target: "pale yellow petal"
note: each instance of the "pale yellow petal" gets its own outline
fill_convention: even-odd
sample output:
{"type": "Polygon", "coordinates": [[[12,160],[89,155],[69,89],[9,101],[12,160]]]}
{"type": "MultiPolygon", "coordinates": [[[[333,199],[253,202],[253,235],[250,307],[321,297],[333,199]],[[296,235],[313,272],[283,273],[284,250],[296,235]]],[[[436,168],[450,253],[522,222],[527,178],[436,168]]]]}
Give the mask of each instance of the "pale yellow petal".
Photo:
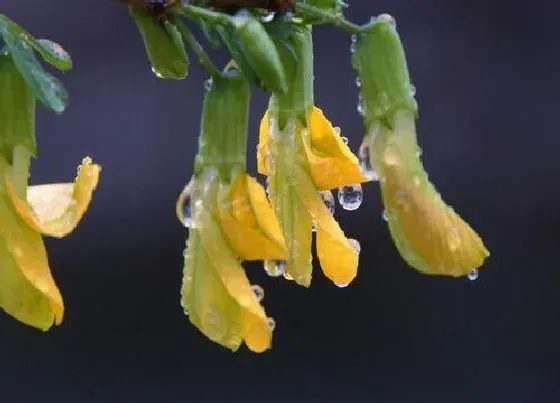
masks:
{"type": "Polygon", "coordinates": [[[6,171],[5,174],[5,182],[8,193],[14,206],[24,221],[31,227],[37,231],[47,235],[60,238],[71,232],[77,225],[85,213],[90,203],[94,191],[98,183],[101,166],[92,163],[91,159],[85,158],[80,166],[78,175],[74,184],[65,184],[43,185],[36,188],[31,186],[28,190],[30,196],[29,203],[18,196],[6,171]],[[70,188],[71,186],[71,194],[69,198],[70,188]]]}
{"type": "Polygon", "coordinates": [[[257,167],[258,173],[266,176],[270,175],[271,171],[270,161],[269,138],[269,111],[266,112],[260,122],[259,137],[259,143],[257,147],[257,167]]]}

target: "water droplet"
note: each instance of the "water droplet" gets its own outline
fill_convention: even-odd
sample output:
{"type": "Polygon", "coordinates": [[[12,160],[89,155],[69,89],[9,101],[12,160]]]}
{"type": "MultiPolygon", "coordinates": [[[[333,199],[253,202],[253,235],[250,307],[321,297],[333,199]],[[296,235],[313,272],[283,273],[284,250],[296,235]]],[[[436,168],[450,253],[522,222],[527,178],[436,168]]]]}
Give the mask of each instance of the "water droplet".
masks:
{"type": "Polygon", "coordinates": [[[416,152],[416,156],[419,157],[421,157],[423,152],[422,148],[420,147],[418,147],[416,152]]]}
{"type": "Polygon", "coordinates": [[[383,210],[382,215],[382,219],[386,222],[388,222],[388,218],[386,210],[383,210]]]}
{"type": "Polygon", "coordinates": [[[192,181],[185,186],[178,199],[176,209],[176,214],[178,219],[184,227],[189,228],[192,226],[192,215],[190,203],[191,203],[192,181]]]}
{"type": "Polygon", "coordinates": [[[274,12],[269,12],[260,18],[263,23],[268,23],[272,21],[274,18],[276,13],[274,12]]]}
{"type": "Polygon", "coordinates": [[[341,137],[342,141],[343,139],[344,144],[348,145],[349,140],[348,139],[347,137],[341,137]]]}
{"type": "Polygon", "coordinates": [[[213,80],[214,79],[210,78],[208,79],[204,82],[204,86],[207,91],[211,89],[213,82],[213,80]]]}
{"type": "Polygon", "coordinates": [[[286,280],[291,281],[295,279],[286,271],[284,271],[283,276],[286,280]]]}
{"type": "Polygon", "coordinates": [[[478,279],[479,274],[478,269],[473,269],[468,272],[467,277],[470,281],[474,281],[478,279]]]}
{"type": "Polygon", "coordinates": [[[358,113],[362,116],[365,114],[364,101],[360,99],[360,101],[358,103],[357,109],[358,113]]]}
{"type": "Polygon", "coordinates": [[[336,286],[340,288],[345,288],[350,284],[348,283],[335,283],[336,286]]]}
{"type": "Polygon", "coordinates": [[[341,134],[341,128],[339,127],[334,127],[333,130],[334,130],[336,134],[340,136],[341,134]]]}
{"type": "Polygon", "coordinates": [[[348,242],[351,247],[353,248],[357,255],[358,254],[359,254],[361,250],[361,246],[358,240],[352,238],[348,238],[348,242]]]}
{"type": "Polygon", "coordinates": [[[185,248],[183,251],[183,257],[186,258],[188,254],[188,248],[185,248]]]}
{"type": "Polygon", "coordinates": [[[317,225],[315,221],[313,221],[312,224],[312,232],[316,232],[317,230],[317,225]]]}
{"type": "Polygon", "coordinates": [[[319,192],[322,199],[326,207],[327,207],[331,214],[334,214],[336,205],[335,202],[334,197],[331,191],[329,190],[325,190],[327,191],[321,191],[319,192]]]}
{"type": "Polygon", "coordinates": [[[410,95],[414,97],[416,94],[416,88],[412,83],[410,86],[410,95]]]}
{"type": "Polygon", "coordinates": [[[356,77],[356,86],[359,88],[361,88],[361,81],[360,77],[356,77]]]}
{"type": "Polygon", "coordinates": [[[340,187],[338,190],[338,200],[343,209],[348,211],[352,211],[358,209],[362,203],[363,199],[363,193],[361,184],[352,184],[354,185],[340,187]]]}
{"type": "Polygon", "coordinates": [[[382,22],[387,23],[393,26],[396,26],[396,22],[394,18],[394,17],[389,14],[383,13],[385,14],[380,14],[376,19],[377,22],[382,22]]]}
{"type": "Polygon", "coordinates": [[[253,292],[254,292],[257,299],[260,303],[264,298],[264,291],[262,287],[258,285],[252,285],[251,287],[253,292]]]}
{"type": "Polygon", "coordinates": [[[352,54],[355,53],[355,52],[357,48],[357,34],[356,36],[355,34],[351,36],[351,43],[350,50],[352,54]]]}
{"type": "Polygon", "coordinates": [[[268,317],[267,319],[268,323],[269,326],[272,331],[274,331],[276,326],[276,322],[275,321],[272,317],[268,317]]]}
{"type": "Polygon", "coordinates": [[[265,260],[264,263],[264,269],[268,276],[273,277],[277,277],[281,276],[286,273],[285,272],[286,262],[281,260],[265,260]]]}
{"type": "Polygon", "coordinates": [[[162,79],[165,77],[153,67],[152,66],[152,71],[156,76],[157,77],[161,79],[162,79]]]}
{"type": "Polygon", "coordinates": [[[378,182],[379,178],[372,165],[370,157],[370,148],[368,142],[364,142],[360,147],[358,153],[360,167],[364,175],[370,180],[378,182]]]}

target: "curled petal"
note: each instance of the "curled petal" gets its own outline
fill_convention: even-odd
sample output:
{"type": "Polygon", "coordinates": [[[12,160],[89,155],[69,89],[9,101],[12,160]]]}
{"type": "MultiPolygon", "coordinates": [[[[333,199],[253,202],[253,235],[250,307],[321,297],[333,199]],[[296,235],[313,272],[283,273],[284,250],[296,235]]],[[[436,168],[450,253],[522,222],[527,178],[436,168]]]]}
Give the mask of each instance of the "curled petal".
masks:
{"type": "Polygon", "coordinates": [[[424,273],[457,277],[466,275],[470,270],[480,267],[489,253],[477,233],[450,207],[446,204],[429,180],[427,175],[416,152],[416,143],[414,130],[408,130],[389,135],[384,145],[376,145],[377,160],[382,172],[381,181],[384,201],[391,234],[401,255],[411,266],[424,273]]]}
{"type": "Polygon", "coordinates": [[[15,210],[7,195],[2,192],[0,199],[0,257],[2,264],[0,268],[0,306],[11,315],[22,322],[43,330],[48,330],[54,322],[58,325],[62,322],[64,313],[64,306],[61,294],[55,283],[50,271],[47,255],[41,235],[26,225],[15,210]]]}
{"type": "Polygon", "coordinates": [[[340,135],[335,129],[319,108],[314,107],[310,113],[308,138],[304,140],[305,153],[307,158],[312,178],[317,188],[321,190],[326,190],[356,183],[365,182],[369,180],[362,172],[359,165],[359,161],[349,148],[340,135]]]}
{"type": "Polygon", "coordinates": [[[100,166],[92,163],[92,159],[88,157],[83,160],[74,184],[68,183],[33,186],[28,188],[28,201],[21,199],[17,194],[7,174],[5,174],[6,187],[12,203],[23,220],[36,231],[47,235],[60,238],[65,236],[75,228],[85,213],[88,207],[99,179],[100,166]]]}
{"type": "Polygon", "coordinates": [[[268,201],[263,187],[254,179],[247,175],[240,175],[232,187],[228,185],[221,185],[220,194],[219,211],[221,223],[226,237],[238,256],[243,260],[285,259],[286,251],[280,226],[268,201]]]}
{"type": "Polygon", "coordinates": [[[298,186],[298,194],[306,207],[310,212],[314,218],[317,226],[317,252],[324,274],[337,285],[344,286],[348,284],[356,277],[358,265],[358,254],[351,245],[338,224],[324,203],[321,197],[318,193],[307,173],[303,168],[299,167],[296,170],[298,186]]]}

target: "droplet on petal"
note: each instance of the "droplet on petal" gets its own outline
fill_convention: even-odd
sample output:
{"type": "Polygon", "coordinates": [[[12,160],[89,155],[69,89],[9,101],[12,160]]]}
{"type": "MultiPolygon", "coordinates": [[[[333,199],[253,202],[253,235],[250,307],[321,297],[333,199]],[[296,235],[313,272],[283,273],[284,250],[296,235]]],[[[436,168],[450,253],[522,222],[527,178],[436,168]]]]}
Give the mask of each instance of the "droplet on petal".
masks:
{"type": "Polygon", "coordinates": [[[351,211],[358,209],[362,203],[363,199],[363,193],[361,184],[360,183],[341,187],[338,190],[338,197],[339,203],[344,210],[351,211]]]}
{"type": "Polygon", "coordinates": [[[272,317],[268,317],[267,319],[268,323],[269,326],[272,331],[274,330],[276,326],[276,322],[275,321],[272,317]]]}
{"type": "Polygon", "coordinates": [[[364,142],[360,147],[358,153],[360,167],[364,175],[369,179],[373,181],[378,181],[379,178],[372,165],[370,157],[370,148],[368,143],[364,142]]]}
{"type": "Polygon", "coordinates": [[[473,269],[468,272],[467,277],[470,281],[474,281],[478,279],[479,274],[478,269],[473,269]]]}
{"type": "Polygon", "coordinates": [[[277,277],[281,276],[285,274],[286,262],[281,260],[265,260],[264,263],[264,269],[268,276],[273,277],[277,277]]]}
{"type": "Polygon", "coordinates": [[[261,302],[264,298],[264,291],[262,287],[258,285],[252,285],[251,287],[258,301],[261,302]]]}
{"type": "Polygon", "coordinates": [[[388,218],[386,210],[383,210],[382,215],[382,219],[386,222],[388,222],[388,218]]]}
{"type": "Polygon", "coordinates": [[[361,246],[358,240],[350,238],[348,240],[349,245],[353,248],[357,255],[358,254],[359,254],[361,250],[361,246]]]}

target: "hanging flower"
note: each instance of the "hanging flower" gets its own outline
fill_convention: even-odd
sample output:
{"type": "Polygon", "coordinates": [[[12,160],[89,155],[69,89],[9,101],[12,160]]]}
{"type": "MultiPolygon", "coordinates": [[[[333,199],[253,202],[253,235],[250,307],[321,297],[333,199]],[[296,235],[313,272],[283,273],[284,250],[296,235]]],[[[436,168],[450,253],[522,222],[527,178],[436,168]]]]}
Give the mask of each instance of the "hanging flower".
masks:
{"type": "Polygon", "coordinates": [[[373,168],[379,177],[385,208],[385,212],[391,234],[400,253],[409,265],[426,274],[457,276],[464,276],[480,267],[489,253],[477,233],[450,207],[446,204],[429,180],[421,162],[415,127],[417,108],[410,82],[404,52],[391,17],[384,15],[379,17],[358,37],[354,59],[354,65],[358,72],[362,87],[361,91],[363,116],[368,134],[364,140],[364,148],[369,154],[373,168]]]}
{"type": "Polygon", "coordinates": [[[20,321],[43,330],[48,330],[54,323],[58,325],[63,321],[64,307],[62,297],[50,271],[47,254],[41,235],[43,234],[60,238],[71,232],[82,218],[89,205],[94,190],[98,182],[100,167],[87,158],[82,161],[75,183],[67,183],[31,186],[27,190],[27,199],[19,195],[13,180],[15,171],[0,157],[0,230],[0,306],[8,313],[20,321]]]}
{"type": "Polygon", "coordinates": [[[257,294],[251,285],[241,264],[241,260],[282,260],[286,258],[286,251],[280,226],[266,197],[265,190],[256,180],[245,173],[246,145],[248,129],[248,111],[250,94],[248,84],[236,69],[232,68],[212,79],[208,87],[203,110],[198,154],[196,158],[194,177],[179,197],[177,211],[183,222],[188,218],[189,238],[185,254],[182,293],[182,304],[192,323],[210,339],[234,351],[244,342],[253,352],[262,352],[270,347],[273,329],[257,294]],[[191,218],[185,217],[184,211],[190,211],[191,218]]]}
{"type": "Polygon", "coordinates": [[[333,217],[331,210],[322,199],[320,191],[328,191],[331,200],[330,189],[352,185],[369,180],[360,170],[358,159],[352,153],[339,133],[326,118],[321,110],[313,106],[312,65],[312,41],[310,28],[295,26],[291,39],[298,61],[289,91],[285,94],[276,93],[272,96],[269,109],[261,121],[258,151],[258,172],[268,177],[271,198],[282,227],[288,251],[286,274],[300,285],[310,286],[312,272],[311,259],[312,229],[314,225],[317,232],[317,252],[322,269],[326,276],[339,286],[345,286],[353,280],[357,273],[359,246],[358,242],[347,238],[333,217]]]}

